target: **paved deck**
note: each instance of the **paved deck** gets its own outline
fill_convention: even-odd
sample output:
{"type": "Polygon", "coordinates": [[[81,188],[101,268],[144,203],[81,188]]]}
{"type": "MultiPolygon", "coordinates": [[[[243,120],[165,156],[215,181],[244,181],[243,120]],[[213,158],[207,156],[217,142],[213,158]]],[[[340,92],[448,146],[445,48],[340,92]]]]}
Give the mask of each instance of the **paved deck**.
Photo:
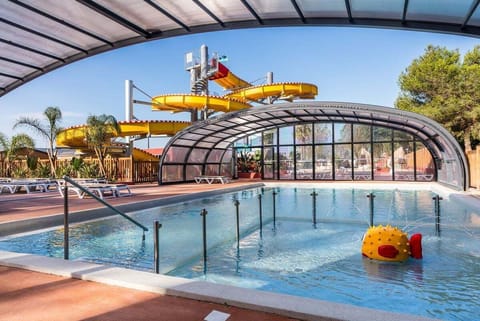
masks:
{"type": "MultiPolygon", "coordinates": [[[[213,310],[220,311],[231,315],[228,321],[262,320],[281,321],[294,319],[262,312],[164,295],[58,276],[10,267],[0,266],[0,319],[9,321],[22,320],[50,321],[59,320],[113,320],[117,321],[128,320],[184,320],[201,321],[213,310]]],[[[0,223],[22,220],[63,213],[63,201],[58,192],[27,194],[20,193],[12,194],[0,194],[0,223]]],[[[106,199],[113,205],[135,203],[173,196],[244,185],[252,182],[245,181],[228,184],[188,184],[164,186],[153,184],[130,185],[134,196],[106,199]]],[[[71,196],[69,200],[70,212],[104,207],[92,199],[81,199],[71,196]]]]}

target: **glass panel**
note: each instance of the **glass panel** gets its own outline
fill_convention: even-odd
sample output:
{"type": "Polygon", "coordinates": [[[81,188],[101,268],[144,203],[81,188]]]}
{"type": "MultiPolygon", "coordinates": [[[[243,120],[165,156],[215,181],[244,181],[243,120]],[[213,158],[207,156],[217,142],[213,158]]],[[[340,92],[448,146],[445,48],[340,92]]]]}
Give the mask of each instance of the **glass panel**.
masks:
{"type": "Polygon", "coordinates": [[[248,10],[241,2],[229,1],[207,0],[200,1],[216,16],[223,21],[248,20],[255,19],[248,10]]]}
{"type": "Polygon", "coordinates": [[[370,151],[371,145],[369,144],[354,144],[353,148],[354,152],[354,180],[372,180],[371,153],[371,149],[370,151]]]}
{"type": "Polygon", "coordinates": [[[388,19],[401,19],[403,12],[403,8],[405,0],[351,0],[352,15],[356,18],[365,18],[388,19]]]}
{"type": "Polygon", "coordinates": [[[443,22],[455,24],[456,23],[460,24],[464,21],[469,9],[472,4],[472,0],[435,0],[433,6],[431,1],[419,0],[410,0],[408,4],[407,20],[413,20],[443,22]]]}
{"type": "Polygon", "coordinates": [[[316,144],[321,143],[332,143],[332,136],[333,138],[332,131],[332,123],[316,123],[318,124],[314,124],[314,130],[315,142],[316,144]]]}
{"type": "Polygon", "coordinates": [[[296,179],[313,179],[313,168],[312,163],[313,157],[312,150],[312,146],[296,146],[296,179]]]}
{"type": "Polygon", "coordinates": [[[186,155],[190,148],[182,147],[177,147],[173,146],[168,149],[164,161],[164,163],[184,163],[185,161],[186,155]]]}
{"type": "Polygon", "coordinates": [[[340,144],[335,146],[335,180],[352,180],[352,165],[351,161],[352,155],[351,144],[340,144]]]}
{"type": "Polygon", "coordinates": [[[360,125],[354,124],[353,127],[353,141],[356,142],[370,142],[371,138],[371,126],[369,125],[360,125]]]}
{"type": "Polygon", "coordinates": [[[283,145],[288,144],[293,144],[293,127],[291,126],[287,127],[283,127],[279,129],[280,131],[279,136],[279,144],[283,145]]]}
{"type": "Polygon", "coordinates": [[[376,126],[374,126],[373,129],[373,140],[376,141],[391,141],[392,137],[392,130],[388,128],[376,126]]]}
{"type": "Polygon", "coordinates": [[[276,145],[277,143],[277,129],[271,129],[273,130],[264,131],[263,134],[263,144],[266,145],[276,145]]]}
{"type": "Polygon", "coordinates": [[[262,141],[262,137],[261,133],[257,133],[257,134],[250,135],[248,139],[250,147],[251,146],[261,146],[262,141]]]}
{"type": "Polygon", "coordinates": [[[320,146],[315,146],[315,179],[333,179],[332,172],[332,145],[322,145],[320,146]]]}
{"type": "Polygon", "coordinates": [[[218,150],[212,150],[208,156],[207,161],[207,163],[213,163],[217,162],[217,163],[221,161],[221,158],[225,150],[220,150],[216,149],[218,150]]]}
{"type": "Polygon", "coordinates": [[[162,168],[162,182],[172,182],[183,181],[183,165],[163,165],[162,168]]]}
{"type": "Polygon", "coordinates": [[[275,165],[273,164],[264,164],[263,169],[264,180],[265,179],[274,179],[275,171],[275,165]]]}
{"type": "Polygon", "coordinates": [[[334,126],[334,136],[335,142],[351,142],[351,124],[339,123],[335,123],[334,126]]]}
{"type": "Polygon", "coordinates": [[[430,153],[423,143],[417,141],[415,144],[416,152],[415,150],[416,166],[416,180],[421,181],[432,181],[434,178],[435,168],[434,164],[433,159],[430,153]]]}
{"type": "Polygon", "coordinates": [[[217,164],[208,164],[206,167],[205,175],[209,175],[216,176],[221,174],[219,174],[219,170],[220,166],[217,164]]]}
{"type": "Polygon", "coordinates": [[[188,163],[204,163],[205,161],[206,156],[209,151],[208,149],[193,149],[188,158],[187,164],[188,163]]]}
{"type": "Polygon", "coordinates": [[[223,163],[228,163],[232,162],[232,149],[230,149],[225,152],[221,161],[223,163]]]}
{"type": "Polygon", "coordinates": [[[413,140],[413,136],[410,134],[406,132],[397,130],[394,130],[394,139],[397,140],[413,140]]]}
{"type": "Polygon", "coordinates": [[[187,165],[186,168],[186,180],[189,181],[193,181],[194,179],[194,177],[202,175],[202,165],[187,165]]]}
{"type": "Polygon", "coordinates": [[[374,174],[374,180],[392,180],[392,160],[391,143],[374,143],[373,146],[373,152],[374,174]]]}
{"type": "Polygon", "coordinates": [[[286,17],[291,18],[298,18],[298,15],[295,10],[290,0],[277,0],[273,1],[255,0],[250,0],[249,2],[252,7],[258,14],[261,18],[265,19],[286,18],[286,17]]]}
{"type": "Polygon", "coordinates": [[[233,177],[232,166],[232,164],[222,164],[220,170],[220,175],[229,177],[233,177]]]}
{"type": "Polygon", "coordinates": [[[275,160],[275,153],[276,147],[265,147],[264,150],[264,157],[263,161],[264,165],[264,169],[263,174],[264,174],[264,178],[269,179],[273,179],[274,177],[276,161],[275,160]]]}
{"type": "Polygon", "coordinates": [[[295,143],[298,144],[311,144],[313,140],[313,129],[312,131],[313,125],[311,124],[305,124],[303,125],[299,125],[295,126],[295,143]]]}
{"type": "Polygon", "coordinates": [[[279,151],[280,149],[279,158],[279,171],[280,179],[293,179],[294,175],[293,176],[294,162],[293,156],[294,151],[293,150],[293,146],[280,146],[279,151]]]}
{"type": "Polygon", "coordinates": [[[413,142],[400,142],[394,144],[394,170],[395,180],[414,181],[414,163],[413,142]]]}
{"type": "Polygon", "coordinates": [[[346,7],[344,1],[332,0],[296,0],[305,17],[347,17],[346,7]]]}

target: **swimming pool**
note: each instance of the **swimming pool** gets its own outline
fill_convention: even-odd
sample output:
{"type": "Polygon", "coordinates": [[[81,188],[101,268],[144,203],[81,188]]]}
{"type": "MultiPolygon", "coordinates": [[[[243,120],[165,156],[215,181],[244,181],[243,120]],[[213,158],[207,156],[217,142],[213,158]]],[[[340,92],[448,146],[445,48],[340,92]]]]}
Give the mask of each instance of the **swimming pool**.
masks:
{"type": "MultiPolygon", "coordinates": [[[[479,215],[475,209],[450,200],[453,196],[444,195],[442,203],[442,228],[440,237],[435,235],[435,222],[432,197],[436,194],[429,190],[412,190],[410,184],[391,190],[373,190],[366,185],[359,189],[343,188],[319,188],[317,184],[310,188],[267,188],[250,190],[136,212],[131,215],[144,224],[151,226],[153,220],[159,220],[163,226],[160,232],[160,267],[162,273],[240,286],[362,306],[452,320],[475,320],[477,313],[476,303],[480,298],[480,282],[476,276],[480,271],[480,231],[471,220],[479,215]],[[409,234],[420,232],[424,237],[424,260],[410,260],[404,264],[385,264],[362,258],[360,250],[362,236],[368,226],[369,216],[368,200],[365,196],[372,191],[375,195],[375,223],[389,223],[404,228],[409,234]],[[207,220],[208,259],[205,267],[202,256],[202,225],[199,213],[202,208],[208,209],[207,220]],[[239,200],[241,239],[237,249],[234,200],[239,200]],[[313,225],[312,192],[314,186],[317,197],[317,225],[313,225]],[[259,231],[259,204],[258,195],[262,195],[263,229],[259,231]],[[276,197],[276,219],[273,225],[273,190],[278,193],[276,197]]],[[[151,271],[153,264],[153,248],[151,230],[146,236],[146,241],[142,241],[141,230],[121,217],[76,225],[71,231],[71,244],[70,257],[80,259],[151,271]]],[[[53,230],[47,232],[14,238],[0,242],[0,249],[63,257],[63,230],[53,230]]]]}

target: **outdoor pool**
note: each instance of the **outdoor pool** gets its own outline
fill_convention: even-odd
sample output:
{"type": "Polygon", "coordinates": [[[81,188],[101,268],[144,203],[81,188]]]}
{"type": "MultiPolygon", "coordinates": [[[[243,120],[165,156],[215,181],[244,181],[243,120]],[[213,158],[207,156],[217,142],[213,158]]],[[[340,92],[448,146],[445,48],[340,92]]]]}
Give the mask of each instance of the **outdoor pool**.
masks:
{"type": "MultiPolygon", "coordinates": [[[[165,274],[343,303],[448,320],[475,320],[478,316],[478,305],[480,294],[480,209],[468,205],[453,194],[442,194],[440,236],[436,233],[433,197],[439,193],[414,184],[399,185],[392,189],[372,189],[372,185],[337,184],[336,189],[325,183],[303,188],[271,187],[259,188],[139,211],[129,215],[150,228],[142,241],[142,230],[123,218],[117,217],[76,224],[70,230],[70,258],[149,271],[153,271],[153,221],[158,220],[162,225],[160,232],[160,272],[165,274]],[[361,254],[361,241],[370,221],[369,192],[374,194],[374,224],[389,224],[400,227],[410,234],[423,233],[423,260],[410,259],[404,263],[383,263],[364,258],[361,254]],[[204,265],[201,209],[206,209],[207,258],[204,265]],[[239,202],[240,241],[236,241],[236,200],[239,202]],[[316,223],[313,225],[313,190],[316,194],[316,223]],[[260,230],[260,201],[262,205],[262,229],[260,230]],[[272,201],[275,197],[275,220],[272,201]]],[[[38,233],[6,238],[0,242],[0,249],[10,251],[57,257],[63,257],[63,228],[38,233]]]]}

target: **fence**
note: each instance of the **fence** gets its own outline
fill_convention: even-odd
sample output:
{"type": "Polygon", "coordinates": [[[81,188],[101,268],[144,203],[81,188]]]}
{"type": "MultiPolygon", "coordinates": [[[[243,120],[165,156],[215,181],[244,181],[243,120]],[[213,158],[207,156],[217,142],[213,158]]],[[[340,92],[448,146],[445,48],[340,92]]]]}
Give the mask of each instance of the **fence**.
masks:
{"type": "Polygon", "coordinates": [[[480,189],[480,148],[475,149],[477,150],[473,150],[466,153],[467,158],[469,166],[470,183],[470,187],[477,188],[475,189],[480,189]]]}
{"type": "MultiPolygon", "coordinates": [[[[134,161],[130,158],[109,158],[105,160],[105,167],[108,177],[118,182],[135,183],[156,182],[158,178],[159,165],[159,161],[134,161]]],[[[10,162],[5,162],[4,160],[0,160],[0,177],[10,177],[12,176],[27,177],[30,172],[26,160],[17,160],[10,162]]],[[[57,160],[57,167],[65,168],[71,164],[71,160],[57,160]]],[[[38,166],[45,166],[50,168],[49,160],[38,160],[38,166]]],[[[98,164],[98,159],[83,159],[85,164],[98,164]]]]}

